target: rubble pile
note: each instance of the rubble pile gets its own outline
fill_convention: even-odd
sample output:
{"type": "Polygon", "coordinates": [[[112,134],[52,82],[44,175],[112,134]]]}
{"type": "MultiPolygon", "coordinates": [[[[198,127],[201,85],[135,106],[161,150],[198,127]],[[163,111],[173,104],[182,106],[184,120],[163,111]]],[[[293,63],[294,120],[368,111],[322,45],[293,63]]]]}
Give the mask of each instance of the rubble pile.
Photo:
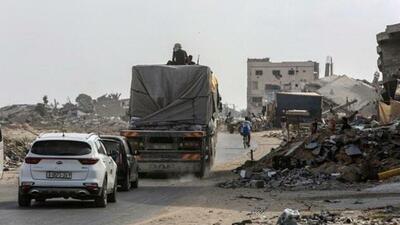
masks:
{"type": "Polygon", "coordinates": [[[398,209],[390,206],[382,208],[364,210],[362,215],[353,214],[352,212],[343,212],[337,211],[333,212],[325,210],[313,213],[307,212],[303,213],[293,209],[288,208],[283,210],[279,217],[273,216],[269,218],[264,214],[251,217],[251,219],[244,220],[240,222],[232,223],[236,225],[247,224],[258,224],[281,225],[317,225],[340,224],[374,225],[396,225],[400,224],[400,217],[398,213],[398,209]]]}
{"type": "Polygon", "coordinates": [[[338,131],[333,133],[325,128],[321,128],[317,134],[310,135],[306,138],[298,138],[287,143],[283,142],[278,148],[274,149],[267,155],[257,162],[247,163],[233,171],[241,175],[239,179],[225,182],[218,185],[221,187],[226,188],[248,187],[274,189],[272,188],[291,189],[312,188],[322,189],[331,188],[342,183],[353,183],[377,180],[379,173],[400,167],[400,121],[394,124],[383,126],[376,126],[372,127],[368,124],[364,124],[356,129],[347,130],[343,132],[338,131]]]}
{"type": "Polygon", "coordinates": [[[19,166],[25,157],[29,149],[29,146],[32,141],[33,140],[27,137],[7,138],[5,136],[4,141],[5,165],[5,168],[11,168],[19,166]]]}
{"type": "Polygon", "coordinates": [[[269,132],[262,136],[265,137],[274,138],[283,139],[284,137],[284,135],[282,131],[273,131],[269,132]]]}
{"type": "Polygon", "coordinates": [[[8,123],[24,123],[41,120],[44,118],[35,110],[35,105],[32,105],[22,104],[20,105],[13,105],[0,108],[0,121],[2,121],[8,123]]]}
{"type": "Polygon", "coordinates": [[[35,128],[36,128],[44,132],[52,131],[59,132],[63,131],[68,132],[75,132],[90,133],[92,132],[102,134],[118,134],[120,130],[127,128],[127,122],[124,121],[117,117],[102,117],[94,115],[86,115],[88,116],[76,117],[65,117],[61,119],[57,119],[51,120],[41,121],[40,124],[36,124],[35,128]]]}
{"type": "Polygon", "coordinates": [[[340,213],[334,213],[327,211],[321,211],[321,212],[308,215],[302,215],[299,219],[299,224],[314,225],[338,224],[349,224],[372,225],[396,225],[400,223],[400,218],[390,213],[384,213],[379,216],[376,214],[365,216],[359,216],[355,217],[345,216],[340,213]]]}
{"type": "Polygon", "coordinates": [[[17,167],[23,160],[29,148],[29,144],[41,133],[54,132],[70,132],[108,134],[119,134],[119,131],[127,127],[127,122],[123,120],[126,112],[122,104],[125,100],[119,100],[120,95],[116,94],[104,95],[94,100],[89,96],[81,93],[76,100],[76,104],[69,102],[59,107],[57,101],[50,105],[46,96],[43,103],[31,104],[33,105],[23,104],[13,105],[0,108],[0,125],[2,125],[4,138],[5,164],[6,168],[17,167]]]}

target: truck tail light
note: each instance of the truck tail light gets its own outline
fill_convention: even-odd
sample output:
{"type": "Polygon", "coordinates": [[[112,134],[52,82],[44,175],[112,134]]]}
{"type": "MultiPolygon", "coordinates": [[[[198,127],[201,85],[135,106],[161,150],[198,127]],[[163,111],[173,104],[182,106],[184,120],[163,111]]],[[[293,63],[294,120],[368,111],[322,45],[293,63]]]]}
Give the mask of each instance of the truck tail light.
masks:
{"type": "Polygon", "coordinates": [[[88,158],[86,159],[79,159],[79,162],[83,165],[92,165],[96,164],[99,160],[100,159],[92,158],[88,158]]]}

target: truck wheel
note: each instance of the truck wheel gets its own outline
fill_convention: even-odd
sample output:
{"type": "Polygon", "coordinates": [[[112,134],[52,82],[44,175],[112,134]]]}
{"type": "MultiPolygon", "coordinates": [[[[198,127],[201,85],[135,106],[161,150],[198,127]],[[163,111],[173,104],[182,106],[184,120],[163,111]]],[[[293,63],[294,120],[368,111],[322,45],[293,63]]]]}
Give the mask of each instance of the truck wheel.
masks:
{"type": "Polygon", "coordinates": [[[136,169],[136,180],[131,182],[132,189],[133,188],[138,188],[139,186],[139,175],[138,171],[137,173],[138,169],[136,169]]]}
{"type": "Polygon", "coordinates": [[[105,208],[107,204],[107,180],[105,177],[101,192],[100,196],[96,196],[95,199],[95,203],[96,207],[100,207],[105,208]]]}
{"type": "Polygon", "coordinates": [[[122,182],[121,186],[121,190],[123,191],[129,191],[131,187],[130,175],[128,171],[125,178],[122,182]]]}
{"type": "Polygon", "coordinates": [[[19,190],[18,193],[18,203],[19,207],[30,207],[31,203],[31,197],[28,195],[21,192],[23,191],[19,190]]]}
{"type": "Polygon", "coordinates": [[[131,183],[132,188],[136,189],[137,187],[138,189],[139,181],[139,177],[137,174],[136,180],[132,182],[131,183]]]}
{"type": "Polygon", "coordinates": [[[210,169],[210,161],[209,159],[206,161],[203,160],[201,168],[201,171],[196,173],[195,174],[196,177],[200,178],[204,178],[208,173],[210,169]]]}

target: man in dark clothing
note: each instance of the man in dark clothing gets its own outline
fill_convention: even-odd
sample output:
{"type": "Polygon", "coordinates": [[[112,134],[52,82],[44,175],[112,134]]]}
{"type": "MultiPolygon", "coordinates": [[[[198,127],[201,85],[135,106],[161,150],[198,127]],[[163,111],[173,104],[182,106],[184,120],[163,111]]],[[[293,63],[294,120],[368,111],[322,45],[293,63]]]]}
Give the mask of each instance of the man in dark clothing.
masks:
{"type": "Polygon", "coordinates": [[[344,133],[344,131],[349,130],[351,130],[351,127],[348,123],[348,119],[347,117],[343,117],[342,120],[341,134],[342,133],[344,133]]]}
{"type": "Polygon", "coordinates": [[[186,51],[182,50],[182,48],[180,44],[178,43],[176,43],[173,49],[173,53],[172,62],[174,65],[185,65],[187,61],[187,55],[186,51]]]}
{"type": "Polygon", "coordinates": [[[187,64],[190,65],[195,65],[196,63],[192,61],[193,57],[194,56],[190,55],[188,57],[187,64]]]}

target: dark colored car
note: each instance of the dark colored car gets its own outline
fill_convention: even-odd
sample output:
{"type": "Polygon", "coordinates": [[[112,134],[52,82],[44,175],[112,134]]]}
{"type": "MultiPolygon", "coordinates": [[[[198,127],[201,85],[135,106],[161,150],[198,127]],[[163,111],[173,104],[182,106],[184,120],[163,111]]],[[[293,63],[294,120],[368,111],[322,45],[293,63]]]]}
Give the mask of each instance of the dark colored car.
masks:
{"type": "Polygon", "coordinates": [[[138,164],[135,157],[136,153],[130,146],[127,142],[126,138],[121,136],[103,135],[102,134],[101,139],[107,151],[112,157],[116,163],[118,168],[117,169],[117,181],[120,186],[120,190],[124,191],[128,191],[132,188],[137,188],[139,179],[138,170],[138,164]]]}

